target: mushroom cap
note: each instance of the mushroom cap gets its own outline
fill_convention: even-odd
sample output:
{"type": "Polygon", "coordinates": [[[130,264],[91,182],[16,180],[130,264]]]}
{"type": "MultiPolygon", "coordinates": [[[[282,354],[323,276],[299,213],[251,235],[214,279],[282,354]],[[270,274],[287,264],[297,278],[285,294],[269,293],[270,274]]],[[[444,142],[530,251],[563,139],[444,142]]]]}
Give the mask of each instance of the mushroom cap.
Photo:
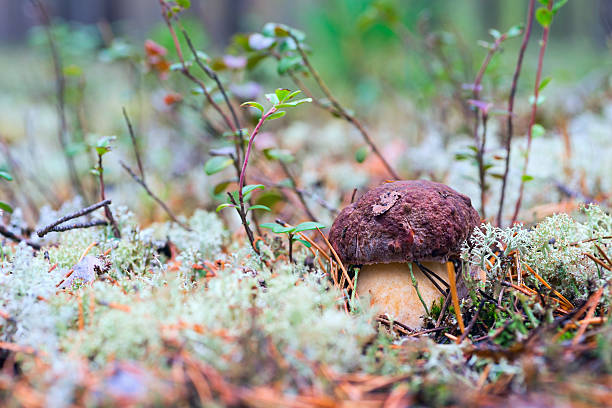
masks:
{"type": "Polygon", "coordinates": [[[476,210],[472,207],[470,198],[443,184],[422,180],[410,180],[387,183],[368,191],[355,202],[342,210],[332,225],[328,239],[343,262],[354,265],[399,262],[430,261],[444,262],[459,253],[461,245],[470,235],[474,228],[480,224],[480,218],[476,210]]]}

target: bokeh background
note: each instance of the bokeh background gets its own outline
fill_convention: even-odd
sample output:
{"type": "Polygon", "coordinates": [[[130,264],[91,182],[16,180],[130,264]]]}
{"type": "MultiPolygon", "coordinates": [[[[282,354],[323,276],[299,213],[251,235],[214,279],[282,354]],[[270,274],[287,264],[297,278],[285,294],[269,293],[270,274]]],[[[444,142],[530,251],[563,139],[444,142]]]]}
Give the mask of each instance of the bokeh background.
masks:
{"type": "MultiPolygon", "coordinates": [[[[259,0],[192,0],[192,8],[180,17],[199,48],[212,56],[244,54],[236,44],[236,34],[257,32],[268,21],[288,24],[306,33],[312,61],[336,96],[367,125],[385,155],[405,178],[425,178],[443,181],[475,198],[478,194],[473,164],[464,159],[471,142],[471,119],[456,100],[470,97],[461,87],[472,82],[487,51],[481,41],[491,41],[490,28],[503,32],[525,20],[527,0],[412,1],[390,0],[333,0],[299,1],[259,0]]],[[[134,162],[121,110],[124,106],[130,112],[142,145],[151,186],[176,210],[188,214],[196,207],[214,208],[224,196],[213,192],[218,183],[231,179],[231,172],[208,177],[202,170],[212,148],[223,146],[223,140],[209,131],[200,118],[202,98],[189,92],[191,86],[176,73],[162,81],[144,65],[144,42],[149,38],[167,48],[169,60],[176,61],[176,54],[156,0],[51,0],[43,2],[51,17],[66,76],[66,106],[71,151],[88,191],[84,200],[94,202],[96,182],[88,173],[92,165],[90,142],[101,135],[117,135],[115,149],[107,161],[108,188],[116,200],[133,208],[146,221],[165,217],[119,167],[119,159],[134,162]],[[185,96],[182,105],[166,107],[164,97],[176,92],[185,96]]],[[[610,101],[612,2],[608,0],[570,0],[554,19],[543,74],[552,78],[538,120],[546,129],[546,134],[535,140],[529,174],[534,177],[527,190],[523,219],[530,220],[559,209],[561,204],[595,201],[605,205],[610,198],[612,168],[602,158],[611,153],[612,105],[610,101]]],[[[16,182],[0,184],[3,197],[22,209],[25,218],[34,224],[38,205],[57,207],[73,197],[57,137],[55,80],[49,46],[37,9],[28,1],[0,0],[0,135],[5,149],[0,164],[18,174],[16,182]]],[[[334,212],[319,205],[322,199],[334,209],[346,204],[355,188],[360,191],[385,179],[387,175],[372,154],[362,164],[355,161],[355,153],[365,145],[351,126],[310,105],[292,114],[261,136],[261,150],[272,145],[291,152],[296,158],[291,166],[323,221],[331,221],[334,212]]],[[[536,23],[528,49],[517,100],[516,139],[507,204],[509,212],[516,196],[541,29],[536,23]]],[[[238,103],[240,91],[250,90],[254,99],[261,100],[264,92],[282,86],[296,88],[286,76],[279,75],[274,61],[265,60],[253,70],[220,72],[238,103]]],[[[521,38],[508,40],[487,69],[482,96],[501,108],[505,107],[521,38]]],[[[298,200],[280,187],[275,209],[289,220],[303,219],[298,200]]],[[[495,157],[503,152],[504,118],[490,121],[488,156],[495,157]]],[[[262,161],[252,180],[272,186],[283,181],[273,163],[262,161]]],[[[499,179],[491,178],[487,214],[495,213],[498,202],[499,179]]],[[[491,173],[499,175],[499,163],[493,160],[491,173]]]]}

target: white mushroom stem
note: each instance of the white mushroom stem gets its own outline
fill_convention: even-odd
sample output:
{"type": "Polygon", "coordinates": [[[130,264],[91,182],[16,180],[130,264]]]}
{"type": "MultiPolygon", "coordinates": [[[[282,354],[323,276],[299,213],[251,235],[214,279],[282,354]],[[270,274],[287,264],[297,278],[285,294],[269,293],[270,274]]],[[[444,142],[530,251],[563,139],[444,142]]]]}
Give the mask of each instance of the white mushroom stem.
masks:
{"type": "MultiPolygon", "coordinates": [[[[371,304],[378,308],[379,313],[384,314],[412,328],[420,328],[423,324],[423,317],[426,313],[424,305],[430,310],[433,303],[439,300],[443,295],[415,263],[390,263],[388,264],[379,264],[365,265],[360,269],[357,282],[357,294],[361,297],[369,296],[371,304]]],[[[444,263],[430,262],[420,262],[424,266],[431,271],[448,283],[448,272],[444,263]]],[[[441,287],[445,290],[445,286],[434,278],[441,287]]]]}

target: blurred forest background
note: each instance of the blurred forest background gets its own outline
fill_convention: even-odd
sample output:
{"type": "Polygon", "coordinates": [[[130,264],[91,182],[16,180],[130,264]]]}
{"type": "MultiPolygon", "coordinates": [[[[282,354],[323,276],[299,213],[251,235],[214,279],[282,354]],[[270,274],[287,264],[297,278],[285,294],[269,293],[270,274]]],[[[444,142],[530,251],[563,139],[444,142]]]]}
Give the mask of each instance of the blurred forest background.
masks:
{"type": "MultiPolygon", "coordinates": [[[[472,84],[492,41],[491,28],[503,33],[525,21],[528,0],[411,1],[389,0],[330,0],[302,1],[250,0],[192,0],[190,8],[180,17],[197,47],[218,60],[228,55],[241,59],[252,51],[242,49],[245,39],[271,21],[294,26],[306,34],[311,60],[338,99],[367,125],[386,157],[404,178],[426,178],[445,182],[474,198],[479,195],[474,166],[466,161],[472,141],[472,117],[467,102],[472,84]]],[[[225,196],[216,189],[229,174],[206,177],[201,170],[211,150],[225,143],[194,115],[203,99],[190,94],[188,82],[174,71],[168,80],[156,77],[144,59],[144,42],[149,38],[167,49],[169,63],[178,61],[171,37],[161,17],[159,2],[150,0],[50,0],[44,3],[51,18],[66,81],[69,152],[90,189],[88,202],[92,201],[97,182],[87,175],[93,159],[88,147],[98,135],[117,135],[115,158],[131,160],[131,146],[120,109],[125,106],[132,115],[155,190],[175,208],[190,213],[197,205],[212,209],[225,196]],[[177,92],[185,102],[170,107],[163,103],[177,92]],[[179,198],[171,187],[184,193],[179,198]]],[[[546,130],[545,137],[534,141],[534,158],[530,165],[525,208],[566,198],[605,203],[611,190],[608,165],[597,160],[609,144],[606,129],[612,118],[610,99],[612,0],[570,0],[555,17],[544,61],[544,76],[553,78],[546,92],[547,101],[538,111],[538,121],[546,130]]],[[[0,137],[15,157],[4,157],[5,167],[12,161],[37,162],[37,168],[24,169],[22,179],[40,178],[38,184],[52,183],[55,193],[34,193],[36,204],[26,205],[5,181],[0,187],[15,205],[25,208],[47,203],[55,207],[74,195],[67,184],[68,176],[63,157],[45,150],[58,148],[53,63],[48,40],[37,9],[30,1],[0,0],[0,90],[0,137]]],[[[313,192],[312,202],[326,198],[333,208],[343,207],[354,188],[363,189],[388,177],[373,155],[355,160],[366,147],[355,129],[312,106],[298,111],[278,129],[260,138],[261,150],[271,143],[297,156],[292,166],[303,187],[313,192]]],[[[513,149],[506,213],[516,199],[523,151],[542,28],[535,23],[518,87],[516,115],[517,149],[513,149]]],[[[278,87],[296,88],[286,73],[281,73],[271,57],[242,69],[216,66],[237,102],[258,98],[278,87]]],[[[501,109],[505,108],[521,40],[511,37],[494,56],[484,76],[482,98],[501,109]]],[[[490,122],[487,154],[490,185],[487,189],[487,215],[496,212],[506,119],[498,117],[490,122]]],[[[108,160],[108,188],[123,196],[120,201],[138,210],[146,194],[133,198],[133,187],[115,159],[108,160]]],[[[145,211],[136,212],[156,219],[164,216],[154,203],[145,211]]],[[[333,211],[320,217],[331,222],[333,211]]],[[[272,177],[267,186],[283,182],[272,177]]],[[[24,190],[37,191],[42,187],[28,186],[24,190]]],[[[243,115],[243,125],[253,121],[243,115]]],[[[36,217],[25,214],[32,224],[36,217]]]]}

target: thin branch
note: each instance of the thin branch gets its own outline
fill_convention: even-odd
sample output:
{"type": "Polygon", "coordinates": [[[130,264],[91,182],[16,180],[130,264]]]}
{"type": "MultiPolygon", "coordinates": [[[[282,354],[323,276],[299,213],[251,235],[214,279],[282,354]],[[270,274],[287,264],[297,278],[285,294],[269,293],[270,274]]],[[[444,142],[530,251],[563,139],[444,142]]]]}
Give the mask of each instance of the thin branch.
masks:
{"type": "Polygon", "coordinates": [[[67,152],[68,142],[66,138],[68,134],[67,123],[65,108],[65,80],[62,63],[51,28],[51,23],[49,15],[43,3],[39,0],[31,0],[35,7],[38,9],[48,40],[54,68],[56,89],[57,105],[57,111],[59,122],[58,137],[69,172],[72,185],[76,192],[84,198],[86,198],[83,188],[80,182],[73,158],[67,152]]]}
{"type": "Polygon", "coordinates": [[[239,205],[234,198],[234,196],[229,192],[227,192],[230,201],[236,208],[241,220],[250,243],[253,249],[258,253],[258,250],[254,242],[254,237],[252,231],[248,225],[248,220],[245,212],[241,210],[239,205]]]}
{"type": "MultiPolygon", "coordinates": [[[[109,204],[104,205],[104,210],[105,216],[111,225],[112,227],[113,233],[116,238],[121,238],[121,234],[116,221],[114,218],[109,204]]],[[[106,201],[105,194],[105,187],[103,175],[104,171],[102,164],[102,155],[98,153],[98,169],[100,188],[100,193],[101,201],[106,201]]]]}
{"type": "Polygon", "coordinates": [[[521,72],[524,55],[526,50],[531,33],[533,22],[535,0],[530,0],[528,9],[527,22],[520,49],[516,67],[513,77],[508,103],[507,133],[506,138],[506,143],[505,147],[506,151],[505,165],[501,190],[499,207],[497,217],[497,223],[498,227],[502,227],[502,216],[506,189],[510,163],[511,145],[513,134],[513,121],[514,103],[519,77],[521,72]]]}
{"type": "Polygon", "coordinates": [[[122,110],[125,121],[128,128],[129,134],[132,144],[140,175],[140,179],[144,182],[145,176],[143,169],[139,147],[136,139],[132,124],[124,106],[122,110]]]}
{"type": "MultiPolygon", "coordinates": [[[[527,137],[527,145],[519,189],[519,196],[516,202],[511,224],[515,223],[518,217],[522,202],[526,175],[529,162],[532,139],[532,130],[536,120],[537,106],[538,102],[543,64],[544,57],[547,45],[550,29],[550,25],[548,25],[543,27],[542,39],[540,43],[540,50],[536,75],[536,80],[534,86],[534,99],[532,104],[532,108],[527,137]]],[[[553,5],[553,0],[549,0],[547,8],[551,12],[553,5]]]]}
{"type": "Polygon", "coordinates": [[[51,228],[48,232],[62,232],[74,229],[81,229],[94,227],[99,226],[105,226],[109,225],[109,222],[105,220],[91,220],[93,221],[65,225],[61,225],[51,228]]]}
{"type": "Polygon", "coordinates": [[[90,213],[98,209],[107,205],[111,204],[111,200],[107,199],[72,213],[66,215],[49,225],[37,231],[37,236],[42,237],[47,234],[50,230],[63,223],[72,219],[80,217],[90,213]]]}
{"type": "MultiPolygon", "coordinates": [[[[486,194],[486,172],[484,162],[484,154],[486,138],[486,112],[482,109],[476,106],[474,114],[475,114],[474,123],[473,136],[477,152],[476,156],[478,165],[479,177],[479,185],[481,192],[481,217],[486,218],[485,208],[486,194]],[[483,119],[483,130],[482,135],[479,139],[478,132],[481,112],[483,119]]],[[[504,33],[496,39],[492,46],[489,49],[472,85],[473,99],[479,101],[484,75],[495,53],[499,50],[501,45],[507,38],[507,33],[504,33]]]]}
{"type": "Polygon", "coordinates": [[[142,186],[149,196],[161,206],[171,219],[172,221],[176,223],[184,229],[188,231],[192,230],[186,224],[179,220],[168,206],[157,196],[153,193],[144,180],[136,175],[134,171],[126,164],[122,161],[119,161],[121,165],[140,186],[142,186]]]}
{"type": "MultiPolygon", "coordinates": [[[[196,64],[205,72],[207,76],[215,82],[219,90],[220,91],[233,119],[235,128],[231,130],[238,133],[239,141],[238,146],[242,147],[242,139],[243,135],[241,125],[236,112],[228,97],[227,93],[216,72],[207,65],[203,63],[185,29],[181,25],[181,31],[186,41],[188,46],[194,57],[196,64]]],[[[241,161],[240,157],[238,154],[238,161],[241,161]]]]}
{"type": "Polygon", "coordinates": [[[2,235],[7,238],[16,242],[24,242],[28,245],[37,250],[41,249],[40,245],[29,240],[25,238],[19,236],[15,234],[9,230],[3,225],[0,224],[0,235],[2,235]]]}
{"type": "Polygon", "coordinates": [[[289,32],[289,36],[293,39],[306,67],[313,77],[318,86],[325,95],[336,110],[338,114],[354,126],[360,133],[375,155],[379,158],[389,174],[396,180],[401,179],[381,153],[366,130],[357,118],[348,112],[337,100],[323,81],[318,72],[312,65],[300,43],[293,33],[289,32]]]}

